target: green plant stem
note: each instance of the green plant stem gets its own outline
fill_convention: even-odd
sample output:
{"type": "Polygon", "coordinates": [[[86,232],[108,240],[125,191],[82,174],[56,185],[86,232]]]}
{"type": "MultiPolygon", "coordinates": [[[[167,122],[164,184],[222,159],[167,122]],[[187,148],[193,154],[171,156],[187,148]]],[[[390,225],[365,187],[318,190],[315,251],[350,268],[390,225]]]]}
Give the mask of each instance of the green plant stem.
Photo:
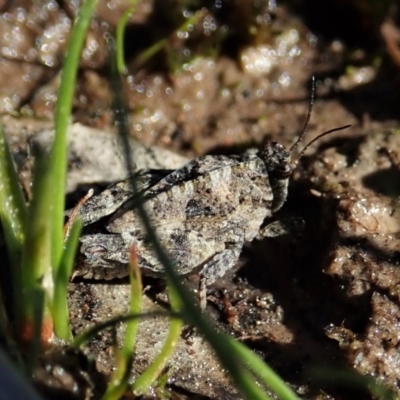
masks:
{"type": "Polygon", "coordinates": [[[67,132],[72,106],[74,93],[76,85],[76,78],[80,57],[84,42],[91,18],[97,4],[98,0],[86,0],[82,4],[70,35],[67,52],[64,61],[61,74],[61,81],[55,113],[55,137],[53,147],[51,152],[50,169],[52,173],[53,201],[53,206],[51,209],[52,231],[52,264],[56,274],[61,259],[63,244],[63,216],[65,205],[64,193],[65,188],[67,161],[67,132]]]}
{"type": "Polygon", "coordinates": [[[47,169],[48,158],[45,153],[36,149],[35,159],[34,178],[32,189],[32,198],[29,206],[26,230],[21,263],[21,274],[22,296],[18,305],[18,313],[16,317],[18,333],[27,341],[38,341],[44,332],[48,333],[47,337],[42,336],[45,341],[50,339],[52,335],[48,328],[52,330],[53,324],[50,317],[50,306],[53,294],[53,288],[50,243],[50,222],[48,211],[51,206],[50,175],[47,169]],[[46,325],[41,328],[41,319],[43,315],[46,325]],[[35,337],[38,332],[40,337],[35,337]],[[29,335],[34,335],[31,339],[29,335]]]}
{"type": "MultiPolygon", "coordinates": [[[[136,250],[132,247],[130,251],[130,275],[131,293],[131,297],[129,313],[132,314],[140,314],[142,310],[142,296],[143,288],[141,274],[137,258],[136,250]]],[[[133,319],[127,323],[123,348],[124,353],[128,355],[133,353],[139,324],[139,320],[133,319]]]]}
{"type": "Polygon", "coordinates": [[[151,313],[130,314],[116,317],[101,323],[97,324],[83,333],[75,337],[71,345],[73,348],[78,348],[86,344],[94,337],[100,332],[106,329],[111,328],[120,323],[128,322],[133,319],[139,319],[159,317],[181,318],[181,315],[173,313],[161,312],[149,312],[151,313]]]}
{"type": "MultiPolygon", "coordinates": [[[[140,53],[135,59],[132,65],[132,69],[138,69],[159,52],[165,47],[168,42],[169,38],[163,38],[152,45],[140,53]]],[[[174,32],[183,31],[187,30],[190,25],[195,25],[199,19],[201,19],[205,14],[203,10],[199,10],[191,17],[183,22],[174,32]]]]}
{"type": "Polygon", "coordinates": [[[298,397],[294,393],[271,368],[243,344],[235,340],[230,337],[226,336],[226,340],[230,343],[231,348],[234,349],[236,356],[242,360],[248,366],[249,370],[261,379],[265,385],[269,387],[280,399],[291,400],[298,400],[298,397]]]}
{"type": "Polygon", "coordinates": [[[116,59],[117,64],[117,68],[120,75],[122,75],[126,73],[125,59],[124,54],[124,36],[127,22],[134,11],[137,1],[135,0],[130,3],[132,3],[132,7],[125,11],[119,20],[116,30],[116,46],[117,50],[116,53],[117,61],[116,59]]]}
{"type": "Polygon", "coordinates": [[[11,273],[12,275],[15,300],[21,299],[21,264],[21,260],[22,248],[25,236],[25,232],[27,213],[27,209],[22,191],[19,185],[17,176],[12,157],[4,132],[2,124],[0,122],[0,216],[9,255],[11,262],[11,273]]]}
{"type": "MultiPolygon", "coordinates": [[[[182,319],[171,319],[168,335],[163,347],[159,354],[151,364],[135,381],[132,386],[133,391],[136,396],[144,395],[154,383],[162,372],[170,359],[175,349],[179,339],[183,324],[182,319]]],[[[168,285],[169,297],[172,310],[178,312],[183,308],[180,300],[179,294],[175,292],[173,285],[168,285]]]]}
{"type": "MultiPolygon", "coordinates": [[[[139,319],[131,319],[126,323],[126,327],[124,341],[122,349],[115,349],[116,368],[108,385],[103,400],[118,400],[127,389],[132,357],[134,350],[139,323],[139,319]]],[[[140,314],[142,307],[142,293],[143,289],[140,269],[137,260],[137,255],[134,246],[130,250],[130,283],[131,289],[130,314],[140,314]]]]}
{"type": "Polygon", "coordinates": [[[80,234],[82,225],[81,220],[77,219],[73,223],[65,244],[65,249],[62,256],[60,268],[58,270],[54,280],[54,296],[52,310],[52,314],[54,318],[55,330],[57,337],[66,340],[72,340],[73,337],[69,322],[68,314],[67,293],[68,284],[71,276],[80,234]]]}
{"type": "MultiPolygon", "coordinates": [[[[56,332],[64,339],[71,339],[71,334],[69,327],[69,317],[66,302],[61,299],[61,295],[66,294],[66,289],[65,271],[70,268],[65,263],[63,252],[64,246],[64,235],[63,231],[65,200],[65,187],[67,167],[67,133],[72,107],[79,61],[89,24],[98,0],[85,0],[82,4],[71,31],[61,74],[61,81],[55,113],[55,136],[53,145],[50,155],[49,172],[51,179],[51,195],[52,201],[48,218],[51,222],[50,228],[51,234],[51,261],[53,277],[53,283],[56,287],[57,293],[53,293],[57,303],[52,308],[56,332]],[[59,273],[60,268],[64,268],[63,272],[59,273]],[[62,283],[65,287],[61,288],[62,283]]],[[[74,235],[75,244],[70,241],[67,248],[75,248],[78,238],[74,235]]],[[[70,255],[65,256],[70,260],[70,255]]]]}
{"type": "MultiPolygon", "coordinates": [[[[149,240],[153,245],[154,250],[163,266],[164,266],[169,288],[178,294],[181,304],[184,304],[182,315],[186,323],[192,326],[196,326],[206,339],[213,347],[222,365],[229,373],[236,385],[248,399],[257,400],[264,400],[269,398],[258,386],[255,381],[239,361],[240,359],[224,336],[216,332],[211,323],[204,317],[192,296],[188,290],[181,282],[175,271],[173,266],[163,250],[145,210],[142,202],[138,200],[137,210],[142,220],[148,236],[149,240]]],[[[119,130],[119,134],[125,153],[125,160],[129,174],[133,175],[133,170],[129,144],[128,117],[127,111],[122,96],[122,87],[120,79],[114,64],[112,72],[112,86],[114,97],[115,123],[119,130]]],[[[132,187],[135,193],[139,193],[136,181],[132,180],[132,187]]]]}

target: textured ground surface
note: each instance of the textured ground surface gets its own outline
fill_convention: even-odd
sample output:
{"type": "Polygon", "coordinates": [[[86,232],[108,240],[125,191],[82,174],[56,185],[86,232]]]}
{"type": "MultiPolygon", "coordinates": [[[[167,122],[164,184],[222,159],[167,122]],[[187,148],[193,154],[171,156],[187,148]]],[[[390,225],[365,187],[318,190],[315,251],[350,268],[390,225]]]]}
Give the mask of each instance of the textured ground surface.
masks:
{"type": "MultiPolygon", "coordinates": [[[[302,129],[308,106],[311,76],[317,76],[317,99],[305,143],[319,133],[340,125],[353,124],[351,129],[322,139],[308,151],[292,178],[288,201],[277,217],[301,216],[307,224],[302,233],[251,244],[245,248],[238,266],[211,287],[207,311],[221,329],[239,338],[270,364],[302,397],[309,399],[359,399],[364,395],[320,382],[310,383],[309,367],[348,367],[377,378],[399,391],[400,295],[399,250],[400,139],[398,133],[400,80],[396,22],[398,15],[370,5],[362,8],[356,0],[345,5],[330,0],[322,11],[317,2],[266,2],[211,2],[190,31],[180,32],[185,2],[141,0],[129,22],[126,43],[128,74],[125,79],[125,92],[129,105],[132,138],[152,148],[156,145],[190,158],[207,153],[237,153],[258,144],[267,136],[289,146],[302,129]],[[146,63],[139,63],[141,52],[160,39],[167,39],[162,50],[146,63]]],[[[0,6],[0,110],[25,189],[29,193],[31,162],[27,140],[38,132],[51,128],[60,64],[76,3],[33,2],[26,0],[0,6]]],[[[113,139],[105,39],[129,3],[122,1],[102,2],[91,27],[79,73],[73,121],[107,133],[85,132],[91,140],[79,140],[75,134],[69,160],[70,170],[67,188],[71,205],[92,184],[102,184],[125,177],[121,156],[113,139]]],[[[44,368],[36,374],[50,398],[64,398],[98,396],[107,374],[113,369],[110,333],[95,338],[87,348],[97,360],[91,363],[83,354],[60,353],[43,362],[44,368]],[[68,366],[80,363],[79,377],[68,366]]],[[[168,373],[174,398],[240,398],[219,367],[206,343],[195,334],[191,340],[181,340],[168,373]]],[[[126,309],[128,288],[125,281],[106,283],[75,281],[70,286],[71,315],[76,333],[126,309]]],[[[167,332],[168,321],[161,318],[142,322],[134,373],[139,374],[157,353],[167,332]]],[[[144,296],[147,311],[164,307],[162,284],[156,280],[145,280],[152,288],[144,296]]],[[[40,133],[35,139],[47,144],[48,133],[40,133]]],[[[163,153],[156,161],[166,161],[163,153]]]]}

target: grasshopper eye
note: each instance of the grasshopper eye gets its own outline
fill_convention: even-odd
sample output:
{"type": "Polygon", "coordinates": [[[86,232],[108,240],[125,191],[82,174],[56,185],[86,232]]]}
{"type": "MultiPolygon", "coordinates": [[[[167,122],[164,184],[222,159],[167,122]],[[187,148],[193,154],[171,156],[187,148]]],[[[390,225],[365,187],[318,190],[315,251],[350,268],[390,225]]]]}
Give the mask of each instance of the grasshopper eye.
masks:
{"type": "Polygon", "coordinates": [[[84,249],[85,253],[90,254],[102,254],[107,253],[107,249],[106,247],[101,245],[96,244],[94,245],[90,245],[88,246],[84,249]]]}

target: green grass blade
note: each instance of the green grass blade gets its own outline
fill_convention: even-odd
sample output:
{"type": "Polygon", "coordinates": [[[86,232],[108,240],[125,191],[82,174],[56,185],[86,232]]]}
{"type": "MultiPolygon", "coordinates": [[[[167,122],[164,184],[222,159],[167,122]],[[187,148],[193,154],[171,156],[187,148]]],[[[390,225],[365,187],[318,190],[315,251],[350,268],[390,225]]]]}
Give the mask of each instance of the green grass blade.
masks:
{"type": "MultiPolygon", "coordinates": [[[[180,337],[183,324],[182,320],[178,318],[179,319],[171,319],[170,324],[169,331],[163,347],[160,353],[151,364],[135,381],[132,386],[133,391],[136,396],[144,395],[154,383],[162,372],[170,359],[180,337]]],[[[174,291],[174,286],[168,284],[169,297],[172,310],[178,313],[182,307],[182,304],[180,300],[179,294],[174,291]]]]}
{"type": "MultiPolygon", "coordinates": [[[[223,367],[227,370],[235,384],[247,399],[256,400],[264,400],[269,398],[266,393],[259,388],[257,383],[234,355],[234,349],[227,340],[216,331],[210,322],[206,320],[189,291],[181,282],[174,269],[174,267],[166,255],[152,227],[149,219],[142,203],[138,201],[137,210],[142,220],[150,241],[153,245],[154,250],[165,269],[166,276],[170,283],[169,286],[178,294],[181,304],[185,305],[181,312],[185,322],[192,326],[196,326],[206,339],[213,347],[223,367]]],[[[119,131],[119,136],[123,146],[124,154],[128,172],[133,175],[132,161],[130,157],[130,148],[128,140],[129,135],[128,124],[128,114],[122,96],[122,90],[120,78],[114,65],[112,72],[112,90],[114,94],[114,111],[115,123],[119,131]]],[[[138,190],[135,180],[131,180],[133,189],[137,194],[138,190]]]]}
{"type": "MultiPolygon", "coordinates": [[[[140,314],[142,310],[142,296],[143,288],[141,275],[136,252],[134,248],[131,248],[130,253],[130,274],[131,296],[129,314],[140,314]]],[[[123,348],[124,354],[132,354],[135,345],[138,328],[139,324],[139,320],[133,319],[127,323],[123,348]]]]}
{"type": "MultiPolygon", "coordinates": [[[[164,38],[159,40],[143,51],[136,57],[132,65],[132,69],[136,70],[140,68],[165,47],[168,42],[169,38],[164,38]]],[[[177,28],[175,32],[182,31],[186,31],[190,25],[195,25],[205,14],[203,10],[198,10],[193,16],[186,20],[177,28]]]]}
{"type": "Polygon", "coordinates": [[[18,180],[11,153],[6,140],[2,124],[0,122],[0,216],[3,228],[8,251],[12,263],[13,269],[14,287],[20,287],[19,283],[20,271],[20,260],[26,223],[27,209],[22,191],[19,185],[18,180]]]}
{"type": "MultiPolygon", "coordinates": [[[[128,387],[128,381],[132,359],[139,323],[139,319],[132,319],[127,321],[124,341],[122,349],[115,351],[116,367],[108,386],[105,394],[103,400],[115,400],[119,399],[128,387]]],[[[133,246],[130,251],[130,274],[131,296],[129,314],[140,314],[142,309],[142,293],[143,289],[140,269],[137,260],[137,256],[135,248],[133,246]]]]}
{"type": "Polygon", "coordinates": [[[17,300],[16,307],[16,312],[18,332],[24,336],[28,333],[32,331],[31,324],[35,321],[36,307],[38,306],[35,301],[37,297],[37,292],[43,290],[46,294],[46,300],[43,304],[45,308],[42,311],[46,318],[46,327],[42,327],[51,337],[53,332],[48,332],[48,328],[52,330],[52,322],[50,318],[49,305],[52,300],[53,292],[53,283],[51,259],[50,238],[50,221],[48,212],[52,203],[52,197],[49,172],[47,167],[48,163],[48,156],[36,149],[35,159],[34,178],[32,189],[32,200],[29,204],[25,238],[22,255],[21,268],[21,298],[17,300]]]}
{"type": "MultiPolygon", "coordinates": [[[[169,359],[179,337],[182,325],[181,320],[172,320],[166,342],[160,354],[152,364],[136,381],[132,387],[135,392],[142,393],[147,390],[150,385],[156,380],[169,359]]],[[[130,152],[130,147],[128,141],[129,133],[127,128],[128,124],[128,117],[124,102],[122,98],[122,87],[114,57],[111,60],[111,83],[115,94],[113,107],[114,113],[115,123],[119,128],[120,138],[124,146],[126,153],[126,157],[127,169],[132,177],[133,175],[133,169],[131,165],[130,152]]],[[[181,304],[177,296],[173,294],[173,298],[175,310],[180,308],[181,304]]],[[[135,192],[138,193],[137,184],[135,180],[131,180],[135,192]]],[[[114,54],[115,48],[113,47],[110,52],[112,57],[114,54]]],[[[174,288],[169,286],[170,291],[174,288]]]]}
{"type": "MultiPolygon", "coordinates": [[[[227,341],[223,340],[209,322],[205,319],[192,296],[186,287],[181,283],[179,278],[175,272],[173,266],[164,252],[156,236],[142,204],[138,202],[137,210],[142,220],[148,235],[149,241],[153,244],[155,252],[164,267],[169,284],[178,295],[181,303],[185,305],[182,311],[182,315],[186,323],[192,326],[197,326],[206,339],[213,347],[223,367],[228,371],[236,385],[248,399],[255,400],[264,400],[269,398],[258,386],[256,382],[242,366],[238,362],[237,358],[233,357],[232,347],[227,345],[227,341]]],[[[132,174],[133,170],[131,163],[127,139],[129,134],[127,126],[127,113],[123,102],[121,98],[121,91],[118,85],[118,79],[114,76],[113,82],[114,84],[113,90],[116,104],[115,109],[119,112],[115,112],[116,124],[120,131],[120,137],[126,153],[125,157],[127,162],[128,170],[132,174]]],[[[137,192],[137,186],[136,181],[132,180],[133,189],[137,192]]]]}
{"type": "Polygon", "coordinates": [[[230,341],[226,340],[227,336],[218,333],[210,321],[208,321],[200,310],[189,291],[180,281],[171,264],[166,265],[162,260],[165,267],[167,276],[171,279],[171,283],[185,306],[181,313],[184,320],[188,325],[197,327],[199,331],[210,344],[213,348],[223,368],[226,369],[235,385],[242,393],[246,399],[257,400],[265,400],[270,398],[258,385],[255,379],[249,373],[244,364],[245,362],[235,350],[230,341]]]}
{"type": "Polygon", "coordinates": [[[113,376],[107,388],[106,393],[102,396],[102,400],[118,400],[122,398],[127,389],[129,384],[130,368],[127,367],[132,365],[133,355],[132,353],[126,357],[121,349],[115,349],[114,353],[115,357],[116,371],[118,371],[118,380],[113,376]]]}
{"type": "Polygon", "coordinates": [[[160,353],[151,364],[135,381],[132,386],[133,391],[136,396],[139,396],[147,393],[150,388],[154,383],[162,372],[166,365],[170,359],[179,339],[183,324],[181,319],[171,319],[169,331],[163,347],[160,353]]]}
{"type": "Polygon", "coordinates": [[[118,71],[121,75],[126,73],[125,59],[124,52],[124,36],[127,23],[130,17],[134,11],[137,1],[135,0],[130,3],[132,3],[132,7],[125,11],[122,15],[118,22],[116,30],[116,59],[117,67],[118,71]]]}
{"type": "Polygon", "coordinates": [[[13,161],[4,132],[2,124],[0,122],[0,217],[9,256],[13,290],[13,302],[14,314],[17,320],[21,322],[23,318],[23,291],[21,271],[21,260],[25,237],[27,214],[27,208],[23,194],[18,182],[18,178],[13,161]]]}
{"type": "Polygon", "coordinates": [[[86,331],[76,336],[73,341],[70,347],[78,348],[86,344],[101,331],[115,326],[120,323],[128,322],[133,319],[138,319],[158,317],[163,317],[167,316],[171,318],[180,318],[180,315],[164,312],[152,312],[150,313],[130,314],[113,318],[104,322],[99,323],[95,325],[86,331]]]}
{"type": "Polygon", "coordinates": [[[61,73],[61,81],[55,113],[55,137],[53,147],[51,153],[50,168],[52,177],[53,197],[53,204],[51,209],[52,231],[52,261],[53,267],[57,269],[61,259],[63,244],[63,228],[65,200],[64,197],[66,176],[67,160],[67,130],[70,118],[74,93],[76,85],[76,77],[81,53],[88,28],[98,0],[86,0],[82,4],[72,29],[69,40],[66,54],[61,73]]]}
{"type": "Polygon", "coordinates": [[[282,380],[277,374],[254,353],[244,345],[228,336],[224,338],[229,342],[232,349],[234,350],[235,354],[249,369],[252,372],[262,380],[264,384],[270,388],[280,399],[289,400],[298,400],[298,398],[295,394],[282,380]]]}
{"type": "Polygon", "coordinates": [[[146,63],[159,52],[164,48],[167,42],[167,39],[163,38],[141,52],[135,59],[132,65],[132,69],[135,70],[139,69],[141,67],[146,63]]]}
{"type": "Polygon", "coordinates": [[[69,323],[69,318],[67,300],[67,291],[68,285],[72,272],[75,260],[75,256],[78,245],[82,224],[81,220],[77,219],[73,223],[66,241],[60,265],[54,280],[55,287],[54,290],[54,297],[52,309],[52,313],[54,322],[56,336],[65,340],[72,340],[72,334],[69,323]]]}

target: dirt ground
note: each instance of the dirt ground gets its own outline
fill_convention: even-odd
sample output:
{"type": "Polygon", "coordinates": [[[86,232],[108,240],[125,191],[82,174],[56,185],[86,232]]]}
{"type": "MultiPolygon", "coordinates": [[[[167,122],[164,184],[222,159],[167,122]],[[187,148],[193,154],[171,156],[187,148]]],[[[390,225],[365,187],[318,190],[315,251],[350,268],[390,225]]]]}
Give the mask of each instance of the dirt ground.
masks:
{"type": "MultiPolygon", "coordinates": [[[[238,266],[210,288],[207,312],[221,330],[243,341],[269,364],[303,399],[371,399],[339,379],[316,378],[312,370],[352,369],[381,381],[400,395],[400,289],[399,248],[400,143],[399,128],[400,80],[400,39],[399,10],[395,2],[324,1],[255,1],[197,1],[141,0],[129,20],[125,41],[127,72],[124,81],[132,138],[149,148],[161,147],[184,157],[178,163],[199,155],[240,153],[270,137],[289,147],[302,131],[309,104],[312,76],[316,78],[316,100],[304,144],[323,131],[351,123],[351,129],[323,137],[305,153],[292,177],[287,202],[274,219],[292,216],[303,217],[306,226],[301,232],[246,245],[238,266]],[[146,60],[143,52],[162,39],[161,50],[146,60]],[[192,15],[197,15],[193,24],[181,30],[180,26],[192,15]]],[[[79,6],[78,2],[28,1],[3,2],[0,8],[0,109],[24,187],[29,191],[31,161],[27,142],[51,126],[59,79],[60,66],[70,26],[79,6]]],[[[114,164],[102,158],[102,147],[113,134],[107,43],[122,13],[129,7],[129,1],[101,1],[87,38],[79,72],[72,122],[91,128],[90,135],[105,137],[86,148],[77,144],[71,153],[68,191],[69,207],[92,184],[97,186],[125,178],[108,167],[98,176],[83,173],[88,164],[97,171],[114,164]]],[[[98,398],[113,367],[111,332],[93,339],[83,354],[60,349],[37,370],[36,381],[47,398],[98,398]],[[77,377],[76,364],[82,369],[77,377]]],[[[168,390],[173,399],[241,399],[214,359],[212,352],[198,334],[189,340],[182,339],[168,371],[168,390]]],[[[75,279],[70,286],[71,319],[76,333],[113,315],[123,314],[128,304],[129,287],[126,281],[98,282],[75,279]]],[[[132,376],[141,373],[162,346],[169,322],[162,318],[142,324],[132,376]]],[[[151,288],[144,294],[145,310],[158,310],[166,304],[161,282],[148,278],[145,283],[151,288]]],[[[155,388],[153,396],[164,398],[155,388]]]]}

